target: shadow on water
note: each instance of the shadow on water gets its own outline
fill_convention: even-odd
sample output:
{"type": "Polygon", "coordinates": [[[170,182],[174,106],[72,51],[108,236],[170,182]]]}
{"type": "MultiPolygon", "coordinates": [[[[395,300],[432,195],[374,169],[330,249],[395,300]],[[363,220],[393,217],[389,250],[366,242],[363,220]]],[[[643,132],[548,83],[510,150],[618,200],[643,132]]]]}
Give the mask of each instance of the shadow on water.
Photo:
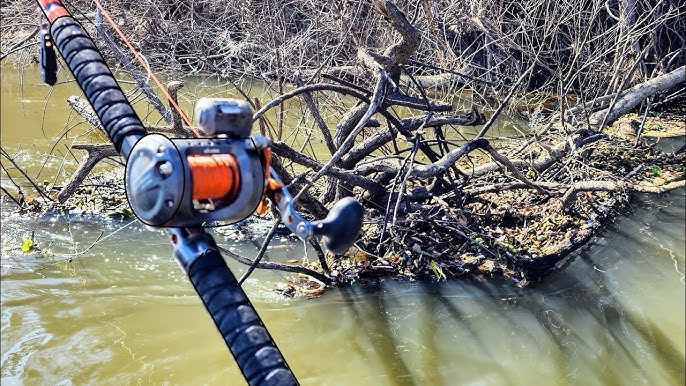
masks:
{"type": "MultiPolygon", "coordinates": [[[[341,295],[344,299],[355,319],[365,321],[363,327],[367,338],[376,352],[382,359],[385,373],[393,385],[416,385],[409,367],[405,361],[399,354],[398,349],[399,345],[393,333],[392,323],[388,318],[389,314],[388,305],[397,301],[392,294],[385,293],[383,297],[378,295],[384,292],[380,281],[368,285],[348,287],[341,289],[341,295]]],[[[363,347],[358,347],[359,351],[364,351],[363,347]]]]}
{"type": "MultiPolygon", "coordinates": [[[[545,378],[545,384],[684,384],[685,378],[683,331],[683,281],[684,251],[677,244],[665,249],[663,241],[653,239],[675,232],[671,224],[678,223],[683,231],[683,209],[675,211],[673,202],[666,205],[648,205],[636,211],[627,213],[606,231],[607,237],[599,237],[590,248],[583,250],[570,265],[539,283],[524,289],[513,288],[509,283],[471,281],[463,279],[439,283],[412,283],[383,280],[367,285],[354,285],[340,290],[340,295],[358,323],[360,332],[369,343],[355,342],[356,350],[371,352],[382,361],[382,378],[392,385],[491,384],[503,385],[538,384],[545,378]],[[669,229],[650,229],[658,216],[669,229]]],[[[675,206],[683,208],[683,197],[676,195],[675,206]]]]}
{"type": "Polygon", "coordinates": [[[585,254],[573,269],[585,271],[586,276],[557,274],[551,283],[522,290],[511,288],[506,284],[452,282],[440,283],[385,284],[381,281],[373,285],[349,287],[341,290],[341,295],[356,319],[377,356],[382,359],[384,378],[393,385],[451,384],[450,379],[470,384],[480,379],[487,384],[510,385],[521,384],[542,374],[554,383],[615,384],[633,380],[649,383],[654,380],[665,381],[669,384],[683,384],[684,356],[673,337],[667,336],[657,321],[648,320],[642,313],[627,308],[626,301],[613,291],[612,277],[602,275],[592,257],[585,254]],[[420,333],[414,337],[424,353],[424,358],[404,354],[402,348],[408,344],[397,331],[409,328],[398,324],[409,314],[417,315],[413,325],[420,333]],[[522,356],[531,358],[529,374],[513,377],[512,365],[525,366],[522,356]],[[535,362],[540,355],[545,363],[543,372],[535,362]],[[509,346],[524,343],[524,352],[509,346]],[[455,345],[451,351],[446,349],[446,341],[455,345]],[[520,359],[507,360],[508,352],[520,359]],[[418,301],[407,301],[411,297],[417,297],[418,301]],[[407,292],[402,292],[408,286],[412,288],[407,292]],[[467,373],[464,378],[456,373],[467,373]]]}

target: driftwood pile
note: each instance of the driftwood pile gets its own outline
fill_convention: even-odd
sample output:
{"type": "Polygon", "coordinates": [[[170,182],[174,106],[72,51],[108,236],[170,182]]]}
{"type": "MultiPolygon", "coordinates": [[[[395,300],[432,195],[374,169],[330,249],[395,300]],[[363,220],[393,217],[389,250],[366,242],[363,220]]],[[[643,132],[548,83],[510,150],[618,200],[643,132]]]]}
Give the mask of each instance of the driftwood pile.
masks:
{"type": "Polygon", "coordinates": [[[302,96],[329,153],[309,156],[278,140],[273,148],[279,157],[278,170],[297,192],[301,188],[301,207],[316,217],[322,217],[325,205],[345,196],[354,195],[367,207],[366,223],[356,251],[345,257],[333,257],[314,266],[331,272],[338,281],[355,280],[367,274],[395,275],[441,279],[467,273],[504,274],[523,286],[564,263],[570,253],[587,242],[626,202],[631,191],[661,192],[684,186],[684,168],[681,156],[661,154],[642,139],[637,121],[625,128],[604,128],[647,98],[685,79],[684,67],[621,92],[590,101],[549,118],[548,122],[515,139],[488,137],[494,121],[515,91],[515,86],[489,121],[475,109],[463,115],[450,114],[451,107],[434,102],[412,77],[403,73],[403,65],[418,45],[419,33],[390,1],[375,1],[376,8],[399,34],[402,40],[381,53],[358,51],[359,69],[349,70],[345,80],[331,75],[324,77],[338,83],[304,86],[282,96],[259,111],[255,117],[259,120],[264,112],[290,98],[302,96]],[[360,102],[349,110],[333,131],[324,124],[310,93],[324,91],[356,97],[360,102]],[[395,112],[401,106],[411,111],[401,119],[395,112]],[[374,85],[373,91],[350,86],[365,83],[374,85]],[[466,135],[468,126],[481,127],[477,134],[466,135]]]}

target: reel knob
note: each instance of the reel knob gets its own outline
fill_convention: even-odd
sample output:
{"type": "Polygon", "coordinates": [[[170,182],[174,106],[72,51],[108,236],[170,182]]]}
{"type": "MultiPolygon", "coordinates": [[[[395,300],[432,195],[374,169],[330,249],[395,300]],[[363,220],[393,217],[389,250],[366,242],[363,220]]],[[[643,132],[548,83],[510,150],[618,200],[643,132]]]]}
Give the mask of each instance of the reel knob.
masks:
{"type": "Polygon", "coordinates": [[[327,248],[335,254],[341,254],[347,251],[354,243],[358,238],[362,225],[364,210],[361,204],[352,197],[345,197],[336,203],[329,212],[326,218],[322,220],[312,222],[312,231],[313,235],[322,236],[322,240],[327,248]]]}

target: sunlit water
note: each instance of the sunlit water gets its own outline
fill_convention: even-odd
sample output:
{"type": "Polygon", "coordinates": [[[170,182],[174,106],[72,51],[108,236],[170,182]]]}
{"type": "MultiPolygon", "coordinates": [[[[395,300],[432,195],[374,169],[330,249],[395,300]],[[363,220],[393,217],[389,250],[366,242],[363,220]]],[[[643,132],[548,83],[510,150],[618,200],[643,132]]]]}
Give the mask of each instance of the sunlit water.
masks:
{"type": "MultiPolygon", "coordinates": [[[[318,299],[286,299],[273,290],[293,276],[258,270],[244,287],[302,385],[683,385],[685,369],[684,219],[686,204],[683,189],[664,195],[635,197],[632,210],[622,214],[563,269],[549,276],[544,282],[519,290],[506,283],[477,283],[466,279],[437,283],[400,282],[388,279],[374,284],[331,289],[318,299]]],[[[2,320],[0,382],[4,385],[118,385],[122,384],[243,385],[242,377],[207,313],[172,256],[170,244],[163,233],[148,230],[137,224],[89,217],[53,215],[37,218],[15,213],[2,204],[2,320]],[[24,255],[19,249],[22,240],[33,234],[39,249],[24,255]]],[[[269,258],[277,261],[303,257],[302,244],[286,238],[269,250],[269,258]]],[[[250,242],[237,243],[218,237],[220,243],[251,258],[258,248],[250,242]]],[[[7,140],[6,107],[3,96],[3,141],[7,140]]],[[[246,270],[241,264],[229,262],[237,277],[246,270]]]]}

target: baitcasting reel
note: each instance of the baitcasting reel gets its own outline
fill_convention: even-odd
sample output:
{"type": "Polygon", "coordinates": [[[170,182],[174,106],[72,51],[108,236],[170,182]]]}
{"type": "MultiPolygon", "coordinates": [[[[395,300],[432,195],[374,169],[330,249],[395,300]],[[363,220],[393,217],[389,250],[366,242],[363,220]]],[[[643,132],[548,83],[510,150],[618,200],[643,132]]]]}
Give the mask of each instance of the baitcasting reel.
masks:
{"type": "Polygon", "coordinates": [[[321,236],[328,249],[337,254],[345,252],[355,241],[360,231],[363,214],[363,207],[351,197],[345,198],[336,203],[324,220],[308,222],[294,209],[292,197],[278,176],[269,165],[271,158],[270,139],[259,136],[250,136],[252,125],[252,110],[246,102],[226,99],[200,98],[194,111],[202,130],[209,138],[183,139],[171,139],[159,134],[146,135],[135,144],[128,158],[126,168],[126,190],[129,203],[135,215],[145,224],[155,227],[199,227],[205,224],[219,221],[229,223],[241,221],[254,213],[266,197],[276,205],[281,213],[284,224],[301,239],[306,240],[314,236],[321,236]]]}

